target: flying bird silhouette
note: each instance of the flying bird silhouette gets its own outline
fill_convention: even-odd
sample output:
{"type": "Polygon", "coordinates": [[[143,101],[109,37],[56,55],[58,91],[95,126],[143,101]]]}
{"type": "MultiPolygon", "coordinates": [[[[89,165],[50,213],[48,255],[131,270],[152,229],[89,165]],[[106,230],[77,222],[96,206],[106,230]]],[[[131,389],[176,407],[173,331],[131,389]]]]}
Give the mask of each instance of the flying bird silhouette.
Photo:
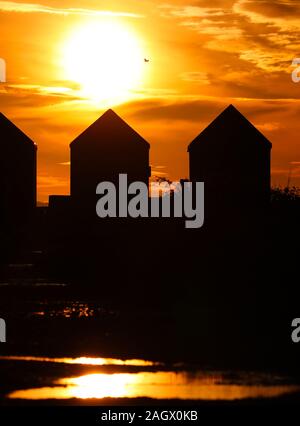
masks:
{"type": "Polygon", "coordinates": [[[150,62],[150,60],[145,58],[144,59],[145,64],[146,63],[150,62]]]}

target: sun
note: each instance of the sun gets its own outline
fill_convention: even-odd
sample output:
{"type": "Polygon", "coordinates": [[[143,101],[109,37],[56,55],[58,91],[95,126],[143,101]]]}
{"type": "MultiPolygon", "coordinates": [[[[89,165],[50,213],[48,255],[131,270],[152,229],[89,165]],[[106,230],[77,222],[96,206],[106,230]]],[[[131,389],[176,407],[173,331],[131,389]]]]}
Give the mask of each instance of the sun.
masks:
{"type": "Polygon", "coordinates": [[[134,91],[139,89],[142,81],[144,62],[140,40],[130,29],[118,22],[105,21],[86,24],[73,32],[67,39],[63,45],[63,65],[65,78],[79,84],[82,95],[96,102],[107,105],[112,105],[130,99],[134,91]]]}

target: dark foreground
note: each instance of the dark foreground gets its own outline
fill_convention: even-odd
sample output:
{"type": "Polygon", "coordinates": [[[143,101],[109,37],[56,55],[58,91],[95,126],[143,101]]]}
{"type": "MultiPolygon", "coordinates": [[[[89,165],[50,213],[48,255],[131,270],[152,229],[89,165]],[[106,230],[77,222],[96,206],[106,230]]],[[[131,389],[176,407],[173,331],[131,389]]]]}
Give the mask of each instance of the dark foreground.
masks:
{"type": "Polygon", "coordinates": [[[7,343],[0,345],[1,405],[65,405],[154,404],[158,402],[167,404],[236,405],[250,404],[271,405],[298,403],[300,378],[299,345],[291,341],[291,321],[299,316],[298,252],[295,243],[300,235],[299,218],[299,202],[294,205],[276,205],[271,212],[255,220],[254,216],[238,221],[235,217],[213,228],[205,228],[197,233],[187,233],[180,223],[147,225],[111,226],[94,229],[67,227],[56,218],[50,227],[40,210],[35,231],[26,244],[7,258],[6,246],[2,246],[2,263],[0,269],[0,316],[7,322],[7,343]],[[160,365],[143,366],[115,364],[95,365],[88,362],[56,362],[53,358],[74,359],[83,357],[152,361],[160,365]],[[35,399],[20,394],[8,398],[13,392],[35,390],[35,399]],[[59,393],[69,386],[63,381],[76,378],[80,382],[71,384],[69,395],[59,393]],[[153,389],[151,378],[159,378],[169,390],[163,394],[161,382],[153,389]],[[143,375],[142,386],[134,381],[143,375]],[[131,394],[124,393],[124,387],[131,387],[131,394]],[[34,357],[30,361],[13,357],[34,357]],[[111,382],[113,376],[118,379],[117,385],[111,382]],[[175,381],[179,387],[169,385],[175,381]]]}

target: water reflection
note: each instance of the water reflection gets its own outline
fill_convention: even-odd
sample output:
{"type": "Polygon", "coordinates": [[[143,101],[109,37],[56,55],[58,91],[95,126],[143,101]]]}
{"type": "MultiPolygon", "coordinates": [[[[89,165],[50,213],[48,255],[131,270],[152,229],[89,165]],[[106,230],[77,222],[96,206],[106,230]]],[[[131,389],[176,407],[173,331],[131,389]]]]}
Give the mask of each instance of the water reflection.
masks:
{"type": "Polygon", "coordinates": [[[94,303],[89,302],[75,301],[67,301],[59,302],[47,301],[42,302],[36,302],[33,310],[29,312],[29,316],[35,317],[54,318],[76,319],[91,318],[99,318],[107,316],[108,317],[114,316],[117,314],[116,312],[94,303]]]}
{"type": "Polygon", "coordinates": [[[110,358],[79,357],[75,358],[55,358],[45,357],[23,356],[0,356],[0,360],[17,361],[38,362],[66,364],[80,365],[103,366],[107,365],[130,366],[144,367],[149,366],[157,366],[160,364],[155,362],[145,360],[137,359],[133,359],[125,360],[110,358]]]}
{"type": "Polygon", "coordinates": [[[191,373],[182,372],[178,373],[172,372],[142,372],[133,374],[126,373],[110,374],[91,374],[77,377],[57,379],[53,387],[46,387],[15,391],[9,394],[9,399],[28,399],[33,400],[78,398],[82,399],[95,398],[101,399],[106,397],[119,398],[128,398],[145,397],[159,399],[219,400],[238,400],[248,398],[266,398],[275,397],[299,391],[300,387],[295,385],[282,384],[272,385],[259,383],[259,376],[255,378],[253,384],[249,383],[244,384],[228,382],[222,375],[191,373]]]}

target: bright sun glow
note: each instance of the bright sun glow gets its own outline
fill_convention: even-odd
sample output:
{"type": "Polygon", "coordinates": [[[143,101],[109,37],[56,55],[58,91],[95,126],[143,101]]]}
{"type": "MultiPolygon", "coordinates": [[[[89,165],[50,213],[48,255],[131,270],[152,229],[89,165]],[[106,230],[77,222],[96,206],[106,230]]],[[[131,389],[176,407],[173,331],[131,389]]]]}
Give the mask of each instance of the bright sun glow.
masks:
{"type": "Polygon", "coordinates": [[[131,92],[139,88],[141,83],[143,71],[145,66],[143,53],[138,37],[126,27],[119,22],[103,21],[95,23],[90,23],[76,30],[67,40],[63,47],[63,66],[65,70],[66,78],[79,84],[83,95],[94,101],[109,105],[127,100],[131,97],[131,92]]]}

